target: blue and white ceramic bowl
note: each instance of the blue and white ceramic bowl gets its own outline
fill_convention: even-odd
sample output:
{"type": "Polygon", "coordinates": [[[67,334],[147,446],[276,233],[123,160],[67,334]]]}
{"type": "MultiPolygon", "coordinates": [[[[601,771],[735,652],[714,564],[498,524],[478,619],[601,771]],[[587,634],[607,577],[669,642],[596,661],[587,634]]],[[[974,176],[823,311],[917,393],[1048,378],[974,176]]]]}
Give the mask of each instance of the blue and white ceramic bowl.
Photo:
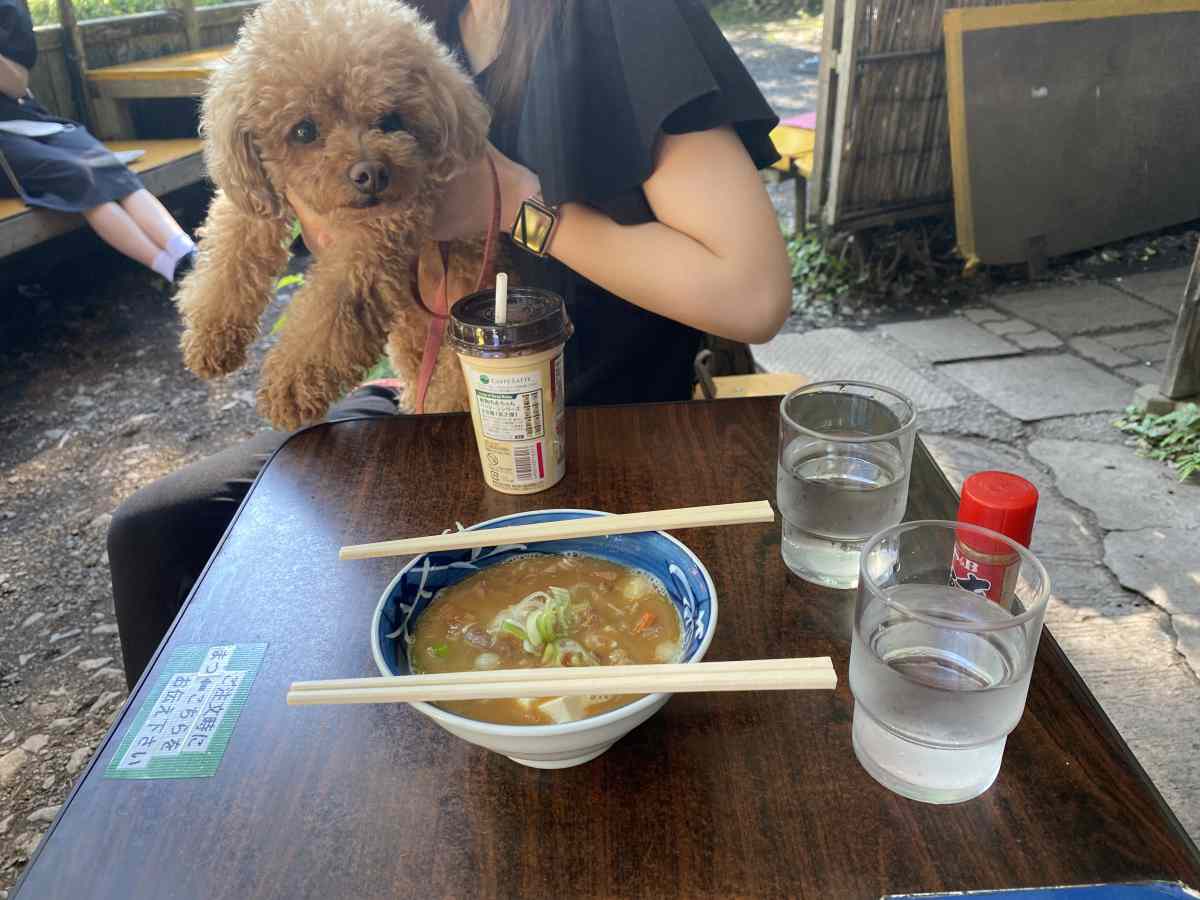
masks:
{"type": "MultiPolygon", "coordinates": [[[[372,622],[371,641],[375,661],[382,675],[411,675],[407,651],[417,618],[440,590],[482,569],[527,552],[575,552],[599,557],[652,574],[665,586],[680,615],[682,625],[683,663],[701,661],[712,639],[717,617],[717,598],[711,576],[700,561],[685,545],[663,532],[640,533],[434,553],[416,557],[404,567],[383,592],[372,622]]],[[[498,725],[467,718],[426,703],[412,703],[413,707],[462,739],[503,754],[524,765],[541,768],[564,768],[590,761],[664,705],[671,694],[654,693],[622,707],[585,719],[564,724],[529,726],[498,725]]],[[[527,512],[500,517],[470,527],[474,530],[604,515],[608,513],[586,510],[558,509],[527,512]]]]}

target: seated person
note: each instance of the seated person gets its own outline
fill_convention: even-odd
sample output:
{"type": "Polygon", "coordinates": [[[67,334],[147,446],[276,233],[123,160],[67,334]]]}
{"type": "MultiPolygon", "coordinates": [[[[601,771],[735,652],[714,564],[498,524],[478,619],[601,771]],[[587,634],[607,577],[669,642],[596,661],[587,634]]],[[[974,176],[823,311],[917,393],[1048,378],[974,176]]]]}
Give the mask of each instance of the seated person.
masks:
{"type": "Polygon", "coordinates": [[[29,12],[16,0],[0,0],[0,153],[7,164],[0,176],[0,197],[19,197],[28,205],[62,212],[81,213],[98,235],[111,246],[172,282],[182,276],[192,263],[195,244],[135,174],[80,125],[54,116],[38,103],[28,88],[29,71],[36,61],[37,47],[29,12]]]}

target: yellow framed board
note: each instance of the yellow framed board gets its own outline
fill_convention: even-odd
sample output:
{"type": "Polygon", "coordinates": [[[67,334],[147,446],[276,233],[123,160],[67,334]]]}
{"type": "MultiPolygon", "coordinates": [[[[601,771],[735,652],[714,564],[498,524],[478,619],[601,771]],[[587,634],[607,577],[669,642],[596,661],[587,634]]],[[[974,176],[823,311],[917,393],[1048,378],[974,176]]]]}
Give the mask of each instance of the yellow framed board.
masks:
{"type": "Polygon", "coordinates": [[[1037,261],[1200,217],[1200,166],[1195,163],[1195,148],[1200,145],[1200,118],[1193,113],[1200,88],[1200,0],[1075,0],[947,10],[944,19],[949,124],[958,246],[969,266],[1037,261]]]}

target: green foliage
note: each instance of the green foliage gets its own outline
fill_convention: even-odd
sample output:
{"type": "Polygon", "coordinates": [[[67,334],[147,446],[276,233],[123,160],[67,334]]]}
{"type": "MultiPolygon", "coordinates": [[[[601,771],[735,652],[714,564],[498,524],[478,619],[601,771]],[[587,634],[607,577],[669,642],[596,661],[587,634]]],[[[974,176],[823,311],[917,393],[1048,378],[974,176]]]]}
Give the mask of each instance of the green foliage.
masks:
{"type": "Polygon", "coordinates": [[[386,355],[383,355],[375,365],[363,378],[363,382],[367,382],[380,379],[391,378],[397,377],[386,355]]]}
{"type": "MultiPolygon", "coordinates": [[[[276,292],[292,286],[303,286],[305,281],[305,277],[303,273],[296,273],[283,276],[276,282],[275,288],[276,292]]],[[[287,315],[286,308],[273,324],[269,334],[274,335],[281,331],[284,326],[287,315]]]]}
{"type": "MultiPolygon", "coordinates": [[[[73,4],[78,20],[100,19],[129,14],[155,11],[165,8],[163,0],[74,0],[73,4]]],[[[57,0],[27,0],[34,25],[58,24],[59,20],[57,0]]],[[[197,6],[207,6],[218,5],[224,0],[195,0],[197,6]]]]}
{"type": "Polygon", "coordinates": [[[837,300],[849,291],[856,280],[851,265],[843,259],[828,252],[823,237],[815,231],[793,236],[788,242],[788,252],[792,267],[792,278],[795,289],[793,307],[797,309],[819,303],[829,303],[837,300]]]}
{"type": "Polygon", "coordinates": [[[1159,415],[1150,414],[1131,406],[1127,408],[1124,416],[1113,423],[1124,432],[1137,437],[1139,449],[1145,456],[1172,464],[1181,481],[1185,480],[1200,471],[1200,407],[1195,403],[1188,403],[1180,406],[1170,413],[1159,415]]]}

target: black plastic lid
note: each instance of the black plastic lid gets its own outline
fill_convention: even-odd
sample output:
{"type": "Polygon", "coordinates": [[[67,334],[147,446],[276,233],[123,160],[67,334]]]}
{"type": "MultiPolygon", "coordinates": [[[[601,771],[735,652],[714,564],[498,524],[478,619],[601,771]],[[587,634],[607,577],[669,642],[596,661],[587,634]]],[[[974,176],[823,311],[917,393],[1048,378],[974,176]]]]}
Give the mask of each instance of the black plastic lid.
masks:
{"type": "Polygon", "coordinates": [[[553,292],[537,288],[514,287],[508,290],[507,321],[502,325],[495,325],[495,290],[480,291],[461,298],[451,309],[448,336],[452,345],[460,353],[482,357],[518,355],[537,352],[566,341],[574,331],[566,312],[562,298],[553,292]]]}

